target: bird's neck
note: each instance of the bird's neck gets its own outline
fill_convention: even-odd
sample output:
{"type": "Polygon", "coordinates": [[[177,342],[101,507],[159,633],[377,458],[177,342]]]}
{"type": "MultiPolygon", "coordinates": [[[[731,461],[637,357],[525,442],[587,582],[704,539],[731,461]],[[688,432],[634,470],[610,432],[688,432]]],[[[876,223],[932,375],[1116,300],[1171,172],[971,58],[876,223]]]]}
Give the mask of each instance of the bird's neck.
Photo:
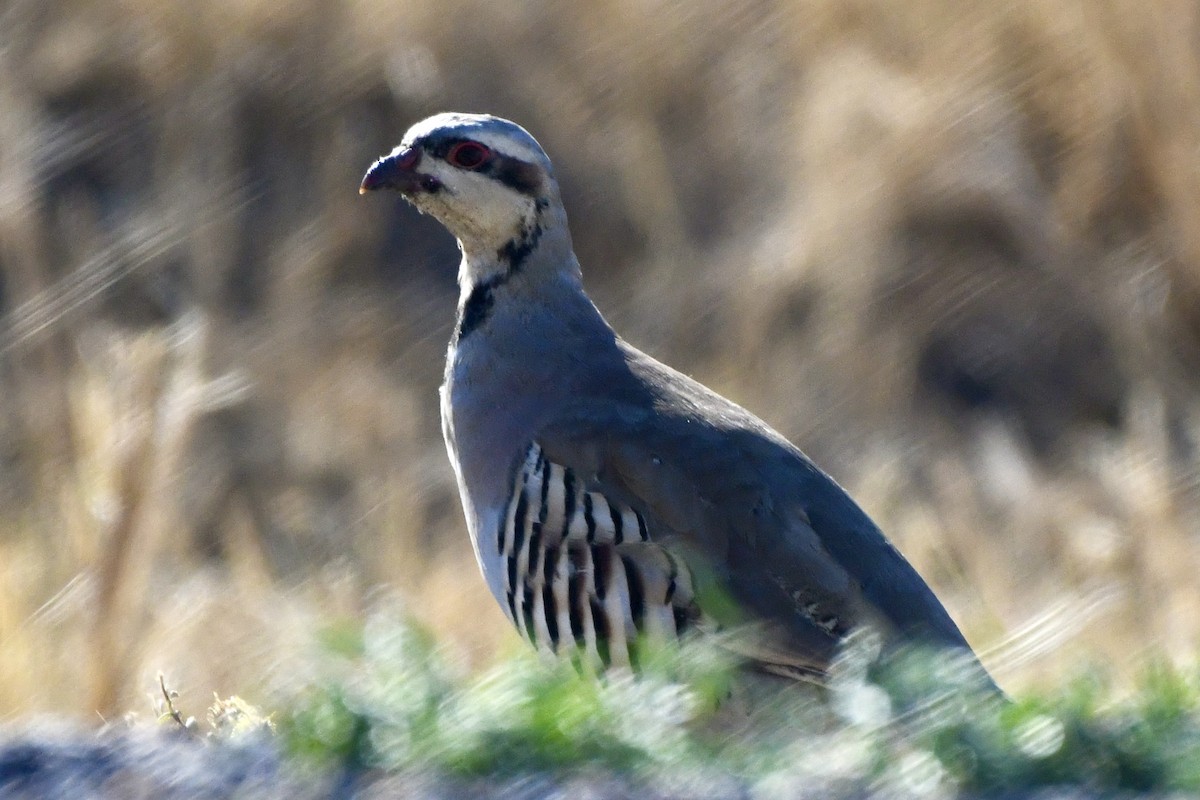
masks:
{"type": "Polygon", "coordinates": [[[539,213],[523,223],[516,232],[499,246],[472,246],[463,240],[459,242],[463,254],[458,277],[460,296],[454,342],[459,342],[483,326],[489,319],[497,302],[508,302],[519,295],[529,293],[536,296],[539,289],[565,281],[581,287],[581,277],[565,218],[539,208],[539,213]]]}
{"type": "Polygon", "coordinates": [[[460,286],[465,293],[473,286],[500,279],[505,275],[525,271],[531,262],[545,261],[556,256],[570,257],[572,247],[565,212],[556,194],[528,199],[526,204],[507,206],[508,213],[456,225],[446,225],[457,233],[459,247],[463,255],[458,278],[460,286]]]}

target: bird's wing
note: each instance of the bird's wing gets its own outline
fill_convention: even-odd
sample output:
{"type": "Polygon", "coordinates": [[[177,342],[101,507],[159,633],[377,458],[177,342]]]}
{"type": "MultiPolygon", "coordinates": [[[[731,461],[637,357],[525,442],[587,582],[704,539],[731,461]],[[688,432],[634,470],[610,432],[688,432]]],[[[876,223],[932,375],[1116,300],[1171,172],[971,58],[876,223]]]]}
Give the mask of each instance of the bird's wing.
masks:
{"type": "Polygon", "coordinates": [[[571,474],[584,488],[617,509],[631,509],[645,524],[649,540],[688,567],[700,609],[719,623],[756,622],[767,627],[750,655],[768,665],[806,672],[823,670],[843,637],[856,626],[871,625],[884,633],[944,646],[968,647],[960,632],[924,581],[842,489],[791,445],[743,410],[703,390],[705,394],[649,409],[610,402],[578,405],[535,437],[545,459],[571,474]]]}

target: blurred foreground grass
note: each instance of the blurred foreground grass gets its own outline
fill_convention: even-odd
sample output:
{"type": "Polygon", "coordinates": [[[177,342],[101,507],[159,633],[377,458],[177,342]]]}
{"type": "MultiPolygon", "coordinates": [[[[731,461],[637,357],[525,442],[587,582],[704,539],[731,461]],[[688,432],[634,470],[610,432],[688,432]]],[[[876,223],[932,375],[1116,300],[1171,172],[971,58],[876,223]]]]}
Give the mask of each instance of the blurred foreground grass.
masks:
{"type": "Polygon", "coordinates": [[[1200,644],[1200,200],[1200,5],[1176,0],[1146,6],[1088,0],[995,2],[827,0],[595,4],[277,0],[10,0],[0,5],[0,580],[0,718],[40,711],[115,715],[154,689],[159,669],[186,695],[219,691],[259,700],[280,667],[307,675],[302,643],[331,620],[360,618],[377,585],[402,591],[413,614],[483,667],[516,642],[477,574],[438,430],[436,392],[455,302],[453,242],[401,203],[356,196],[361,171],[424,114],[449,109],[497,112],[526,124],[556,161],[588,287],[626,337],[763,415],[844,483],[926,576],[969,635],[1010,690],[1050,685],[1090,657],[1109,663],[1126,692],[1148,652],[1190,665],[1200,644]]]}
{"type": "MultiPolygon", "coordinates": [[[[353,775],[441,776],[466,783],[488,781],[495,787],[519,777],[561,780],[580,775],[590,780],[594,797],[635,796],[614,788],[629,782],[654,796],[756,797],[898,797],[1059,796],[1200,792],[1200,672],[1159,663],[1141,673],[1133,694],[1114,701],[1106,674],[1095,670],[1006,704],[943,655],[911,651],[871,666],[871,654],[851,646],[843,655],[828,691],[805,691],[774,684],[747,704],[727,659],[701,642],[689,641],[681,651],[656,651],[639,679],[614,674],[602,681],[582,677],[564,662],[548,662],[527,654],[500,663],[483,675],[469,678],[429,633],[405,620],[394,605],[380,603],[361,626],[341,627],[325,635],[319,677],[303,687],[281,685],[274,695],[279,740],[289,755],[303,764],[353,775]]],[[[240,734],[217,728],[217,742],[261,736],[266,729],[245,724],[240,734]]]]}

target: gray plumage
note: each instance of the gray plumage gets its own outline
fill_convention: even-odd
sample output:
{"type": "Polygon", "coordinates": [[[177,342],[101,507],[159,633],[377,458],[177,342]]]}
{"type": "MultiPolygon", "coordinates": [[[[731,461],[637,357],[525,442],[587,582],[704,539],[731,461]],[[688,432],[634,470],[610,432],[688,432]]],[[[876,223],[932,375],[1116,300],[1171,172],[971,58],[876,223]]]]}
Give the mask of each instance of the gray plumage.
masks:
{"type": "Polygon", "coordinates": [[[958,629],[925,582],[843,490],[787,440],[749,412],[630,346],[615,334],[585,293],[551,163],[532,136],[512,122],[485,115],[439,114],[412,127],[398,148],[369,168],[361,189],[396,188],[419,209],[439,219],[459,240],[462,253],[458,323],[450,346],[442,394],[443,429],[479,564],[494,596],[520,631],[540,647],[558,651],[577,645],[597,664],[628,661],[627,642],[639,632],[672,636],[695,626],[757,623],[741,650],[764,668],[787,674],[821,676],[843,638],[854,628],[871,625],[891,641],[915,641],[970,650],[958,629]]]}

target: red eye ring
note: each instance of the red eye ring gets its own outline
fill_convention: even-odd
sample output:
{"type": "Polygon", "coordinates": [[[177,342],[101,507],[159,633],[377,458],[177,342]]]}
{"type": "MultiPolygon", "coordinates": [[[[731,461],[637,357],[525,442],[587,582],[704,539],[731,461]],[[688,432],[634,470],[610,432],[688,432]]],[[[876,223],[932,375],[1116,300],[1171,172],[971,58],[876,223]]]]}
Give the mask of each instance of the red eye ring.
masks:
{"type": "Polygon", "coordinates": [[[471,141],[463,141],[452,146],[448,152],[446,158],[447,162],[456,167],[471,170],[478,169],[487,163],[492,157],[492,153],[489,148],[477,142],[471,141]]]}

